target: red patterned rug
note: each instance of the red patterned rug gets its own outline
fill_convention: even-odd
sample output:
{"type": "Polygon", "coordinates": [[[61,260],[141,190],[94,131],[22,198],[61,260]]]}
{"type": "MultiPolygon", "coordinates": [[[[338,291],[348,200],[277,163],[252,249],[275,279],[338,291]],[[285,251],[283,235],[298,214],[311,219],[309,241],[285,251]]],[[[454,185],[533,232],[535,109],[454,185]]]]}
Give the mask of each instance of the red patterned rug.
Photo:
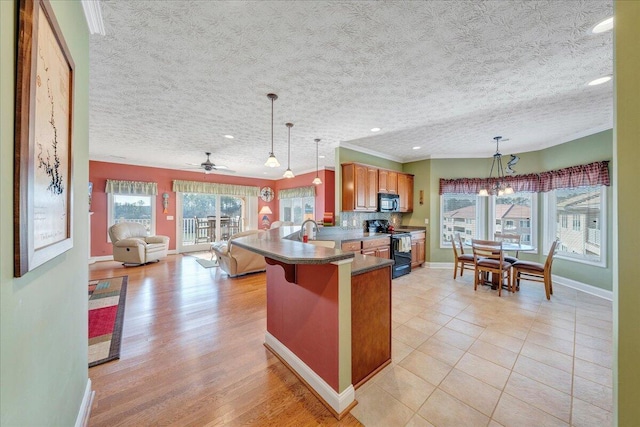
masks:
{"type": "Polygon", "coordinates": [[[89,281],[88,294],[89,298],[88,305],[89,311],[88,316],[89,350],[88,359],[90,367],[119,358],[126,296],[127,282],[128,276],[116,277],[89,281]]]}

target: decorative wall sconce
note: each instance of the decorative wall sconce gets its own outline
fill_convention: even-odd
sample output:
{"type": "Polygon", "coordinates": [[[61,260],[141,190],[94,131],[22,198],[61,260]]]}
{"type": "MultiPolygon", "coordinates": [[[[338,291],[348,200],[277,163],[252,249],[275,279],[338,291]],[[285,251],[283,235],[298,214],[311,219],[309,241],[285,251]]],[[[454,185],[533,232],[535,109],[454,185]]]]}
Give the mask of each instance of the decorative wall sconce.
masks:
{"type": "Polygon", "coordinates": [[[167,214],[168,213],[169,199],[169,194],[165,192],[165,193],[162,194],[163,202],[162,200],[163,208],[164,208],[163,213],[167,214]]]}
{"type": "Polygon", "coordinates": [[[424,192],[425,191],[421,190],[419,192],[419,204],[422,205],[424,204],[424,192]]]}

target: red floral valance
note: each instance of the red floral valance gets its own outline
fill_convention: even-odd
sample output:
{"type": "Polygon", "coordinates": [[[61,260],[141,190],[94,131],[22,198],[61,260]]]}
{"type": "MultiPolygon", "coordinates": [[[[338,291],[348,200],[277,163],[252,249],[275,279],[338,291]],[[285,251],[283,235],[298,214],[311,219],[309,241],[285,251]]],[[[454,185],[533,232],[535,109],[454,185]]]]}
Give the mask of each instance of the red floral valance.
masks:
{"type": "Polygon", "coordinates": [[[474,178],[440,179],[439,194],[449,193],[476,194],[483,188],[495,187],[498,181],[513,188],[515,192],[546,192],[557,189],[604,185],[610,187],[610,180],[608,166],[609,161],[600,161],[584,165],[580,165],[546,172],[512,176],[507,176],[501,180],[494,178],[474,178]]]}

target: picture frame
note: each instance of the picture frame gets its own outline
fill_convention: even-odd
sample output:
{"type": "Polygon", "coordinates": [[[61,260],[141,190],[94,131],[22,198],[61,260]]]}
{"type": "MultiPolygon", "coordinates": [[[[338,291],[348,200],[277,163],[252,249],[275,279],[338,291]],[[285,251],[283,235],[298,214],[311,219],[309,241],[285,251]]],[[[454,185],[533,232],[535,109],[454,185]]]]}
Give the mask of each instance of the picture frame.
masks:
{"type": "Polygon", "coordinates": [[[72,131],[73,127],[74,63],[49,0],[21,0],[19,8],[17,65],[16,74],[15,162],[14,169],[14,277],[19,277],[73,248],[73,220],[72,131]]]}

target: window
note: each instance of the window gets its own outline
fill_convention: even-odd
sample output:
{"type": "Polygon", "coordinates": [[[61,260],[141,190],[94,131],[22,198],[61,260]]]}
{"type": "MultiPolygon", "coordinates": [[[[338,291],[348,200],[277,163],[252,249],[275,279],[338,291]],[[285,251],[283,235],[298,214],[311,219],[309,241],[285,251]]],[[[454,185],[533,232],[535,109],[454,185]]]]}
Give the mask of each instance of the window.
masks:
{"type": "Polygon", "coordinates": [[[459,232],[464,241],[466,235],[467,239],[475,238],[483,238],[485,229],[484,224],[486,220],[483,214],[484,210],[482,207],[484,203],[477,195],[449,193],[441,195],[440,214],[442,232],[440,238],[440,247],[450,247],[452,235],[459,232]]]}
{"type": "Polygon", "coordinates": [[[573,218],[573,231],[581,231],[581,219],[579,215],[574,215],[573,218]]]}
{"type": "Polygon", "coordinates": [[[315,219],[315,197],[297,197],[295,198],[288,198],[280,199],[279,218],[282,221],[292,221],[296,225],[300,225],[307,219],[315,219]]]}
{"type": "Polygon", "coordinates": [[[490,222],[495,224],[494,229],[489,231],[489,236],[493,236],[497,233],[519,234],[521,237],[521,241],[536,247],[536,235],[535,224],[537,224],[537,193],[527,193],[521,192],[507,195],[492,197],[492,207],[489,212],[496,220],[490,222]]]}
{"type": "MultiPolygon", "coordinates": [[[[148,235],[155,235],[155,213],[156,209],[152,209],[155,205],[155,196],[143,195],[127,195],[115,193],[108,193],[108,222],[107,227],[122,222],[136,222],[144,225],[148,235]]],[[[107,232],[107,238],[110,243],[110,239],[107,232]]]]}
{"type": "Polygon", "coordinates": [[[601,224],[605,224],[606,200],[606,186],[554,190],[546,194],[546,219],[548,224],[546,236],[545,247],[548,248],[553,240],[559,238],[561,243],[557,253],[559,257],[571,259],[601,266],[606,266],[606,254],[605,250],[606,242],[605,229],[601,229],[601,224]]]}

